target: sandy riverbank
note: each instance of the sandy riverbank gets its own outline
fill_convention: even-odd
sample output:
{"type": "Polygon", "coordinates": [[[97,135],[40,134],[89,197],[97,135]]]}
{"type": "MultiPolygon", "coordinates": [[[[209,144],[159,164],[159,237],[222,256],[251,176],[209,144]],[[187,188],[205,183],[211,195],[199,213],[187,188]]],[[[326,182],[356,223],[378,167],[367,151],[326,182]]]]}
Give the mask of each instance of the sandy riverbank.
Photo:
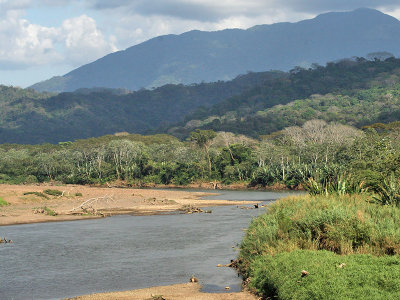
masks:
{"type": "Polygon", "coordinates": [[[212,200],[202,200],[198,198],[208,195],[213,195],[210,193],[144,189],[124,188],[107,188],[72,185],[55,186],[51,185],[14,185],[0,184],[0,197],[10,204],[5,206],[0,206],[0,225],[6,225],[32,223],[41,222],[64,221],[94,218],[119,214],[149,215],[170,212],[181,209],[186,206],[205,207],[224,205],[237,205],[254,204],[254,202],[238,201],[212,200]],[[45,194],[47,198],[38,195],[25,193],[42,193],[47,189],[54,189],[62,192],[62,196],[50,196],[45,194]],[[45,215],[44,206],[56,212],[57,216],[45,215]],[[90,200],[83,207],[79,207],[87,200],[90,200]]]}
{"type": "Polygon", "coordinates": [[[142,289],[128,291],[107,293],[95,294],[72,298],[75,300],[104,300],[108,299],[123,300],[133,299],[138,300],[147,300],[158,299],[154,297],[158,295],[167,300],[255,300],[260,299],[255,296],[245,291],[236,293],[204,293],[200,292],[200,285],[197,283],[188,283],[184,284],[180,284],[142,289]]]}

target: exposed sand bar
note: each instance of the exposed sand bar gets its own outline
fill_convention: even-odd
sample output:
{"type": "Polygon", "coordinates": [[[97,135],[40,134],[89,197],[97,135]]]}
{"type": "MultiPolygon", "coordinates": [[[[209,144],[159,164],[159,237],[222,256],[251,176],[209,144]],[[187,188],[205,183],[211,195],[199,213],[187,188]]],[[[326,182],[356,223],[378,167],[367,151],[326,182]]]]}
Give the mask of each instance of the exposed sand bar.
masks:
{"type": "Polygon", "coordinates": [[[77,297],[72,299],[81,300],[100,300],[111,299],[120,300],[124,299],[146,300],[153,299],[153,296],[159,295],[168,300],[240,300],[255,300],[260,299],[255,296],[247,292],[229,293],[200,293],[200,285],[196,283],[187,283],[185,284],[179,284],[168,286],[155,287],[128,291],[107,293],[95,294],[77,297]]]}
{"type": "Polygon", "coordinates": [[[102,215],[107,216],[121,214],[148,215],[164,213],[175,211],[189,205],[196,207],[209,207],[223,205],[243,205],[257,203],[252,201],[202,200],[201,197],[214,194],[212,193],[144,189],[122,188],[113,188],[93,187],[77,185],[49,186],[51,185],[14,185],[0,184],[0,197],[10,204],[5,206],[0,206],[0,225],[24,224],[28,223],[77,220],[82,219],[98,218],[102,215]],[[47,194],[48,199],[34,194],[23,194],[34,192],[42,193],[47,189],[54,189],[63,192],[62,196],[48,196],[47,194]],[[41,211],[46,207],[56,212],[58,216],[51,216],[41,211]],[[79,208],[81,204],[91,199],[85,207],[88,213],[79,208]]]}

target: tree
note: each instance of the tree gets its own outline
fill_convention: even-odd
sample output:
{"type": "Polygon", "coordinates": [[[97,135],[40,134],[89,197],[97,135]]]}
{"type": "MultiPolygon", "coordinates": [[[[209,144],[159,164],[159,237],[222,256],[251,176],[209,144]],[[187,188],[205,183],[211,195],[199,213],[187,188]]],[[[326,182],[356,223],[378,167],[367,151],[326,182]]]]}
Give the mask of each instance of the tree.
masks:
{"type": "Polygon", "coordinates": [[[196,131],[190,133],[190,140],[196,142],[197,145],[205,151],[208,162],[209,172],[210,177],[211,175],[212,169],[210,156],[209,153],[209,148],[212,141],[216,136],[216,133],[212,130],[201,130],[197,129],[196,131]]]}

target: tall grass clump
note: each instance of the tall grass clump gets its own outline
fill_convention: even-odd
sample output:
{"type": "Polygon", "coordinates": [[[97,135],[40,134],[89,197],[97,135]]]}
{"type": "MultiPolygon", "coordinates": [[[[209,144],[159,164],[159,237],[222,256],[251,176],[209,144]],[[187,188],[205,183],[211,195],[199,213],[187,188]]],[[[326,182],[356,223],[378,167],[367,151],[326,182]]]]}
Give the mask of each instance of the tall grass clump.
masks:
{"type": "Polygon", "coordinates": [[[43,191],[45,194],[53,196],[62,196],[63,194],[63,192],[59,190],[53,189],[47,189],[43,191]]]}
{"type": "Polygon", "coordinates": [[[43,193],[41,192],[26,192],[22,195],[33,195],[47,199],[49,199],[49,197],[43,193]]]}
{"type": "MultiPolygon", "coordinates": [[[[383,206],[378,203],[371,203],[369,195],[307,195],[283,199],[271,205],[266,213],[252,221],[242,242],[239,257],[239,268],[244,277],[250,277],[251,286],[260,294],[266,297],[277,297],[281,299],[336,299],[332,295],[339,295],[326,289],[326,294],[322,294],[327,284],[333,289],[343,290],[351,287],[356,272],[370,273],[379,276],[366,275],[364,288],[371,291],[371,295],[375,295],[380,288],[385,288],[392,281],[384,279],[390,274],[390,269],[379,270],[380,262],[386,262],[393,267],[395,289],[395,296],[400,295],[400,257],[400,208],[392,205],[383,206]],[[355,268],[337,273],[332,266],[340,261],[349,265],[354,264],[355,268]],[[302,270],[307,270],[311,275],[305,279],[300,277],[302,270]],[[360,270],[356,264],[357,260],[366,261],[360,270]],[[299,294],[292,286],[304,292],[299,294]],[[311,273],[312,265],[316,273],[311,273]],[[285,283],[288,277],[294,278],[285,283]]],[[[349,293],[344,293],[340,299],[363,299],[361,298],[351,298],[349,293]]],[[[390,295],[389,299],[394,299],[393,289],[388,288],[390,295]]],[[[359,283],[363,281],[359,275],[359,283]]]]}
{"type": "Polygon", "coordinates": [[[9,205],[9,203],[2,198],[0,196],[0,207],[9,205]]]}
{"type": "Polygon", "coordinates": [[[392,205],[399,206],[400,204],[400,183],[393,173],[392,173],[390,177],[384,179],[382,184],[379,184],[375,190],[375,191],[377,195],[373,197],[376,202],[381,204],[384,205],[392,205]]]}
{"type": "Polygon", "coordinates": [[[394,254],[400,254],[400,209],[392,206],[382,206],[378,204],[367,202],[368,196],[364,195],[322,196],[307,196],[291,197],[281,200],[270,206],[267,213],[253,220],[241,245],[240,257],[244,268],[256,257],[262,255],[274,255],[278,253],[291,251],[299,249],[316,250],[328,250],[340,254],[366,253],[375,255],[394,254]]]}
{"type": "Polygon", "coordinates": [[[332,177],[319,178],[315,179],[312,177],[308,178],[303,184],[304,188],[308,191],[310,195],[335,195],[356,194],[360,194],[365,192],[369,189],[365,185],[364,181],[359,182],[355,180],[349,175],[344,174],[340,174],[332,177]]]}
{"type": "Polygon", "coordinates": [[[267,299],[297,300],[344,299],[367,299],[371,300],[380,299],[400,299],[400,258],[396,256],[375,257],[371,255],[349,255],[343,256],[327,251],[296,250],[292,252],[285,252],[272,256],[260,256],[252,263],[250,275],[253,279],[250,284],[251,289],[261,294],[267,299]],[[307,276],[302,275],[303,270],[307,271],[307,276]]]}

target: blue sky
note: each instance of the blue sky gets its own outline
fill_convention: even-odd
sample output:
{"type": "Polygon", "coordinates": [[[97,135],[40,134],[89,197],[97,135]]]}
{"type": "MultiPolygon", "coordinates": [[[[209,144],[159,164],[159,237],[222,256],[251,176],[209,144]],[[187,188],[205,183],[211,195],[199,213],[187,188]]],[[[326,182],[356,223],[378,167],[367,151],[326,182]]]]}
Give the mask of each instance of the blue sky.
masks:
{"type": "Polygon", "coordinates": [[[400,19],[400,1],[396,0],[249,0],[79,0],[0,0],[0,84],[25,87],[53,76],[62,75],[82,65],[93,61],[115,51],[122,50],[156,36],[171,33],[177,34],[194,29],[211,31],[229,28],[246,28],[259,24],[269,24],[279,22],[293,22],[309,18],[328,11],[345,11],[363,7],[375,8],[400,19]]]}

